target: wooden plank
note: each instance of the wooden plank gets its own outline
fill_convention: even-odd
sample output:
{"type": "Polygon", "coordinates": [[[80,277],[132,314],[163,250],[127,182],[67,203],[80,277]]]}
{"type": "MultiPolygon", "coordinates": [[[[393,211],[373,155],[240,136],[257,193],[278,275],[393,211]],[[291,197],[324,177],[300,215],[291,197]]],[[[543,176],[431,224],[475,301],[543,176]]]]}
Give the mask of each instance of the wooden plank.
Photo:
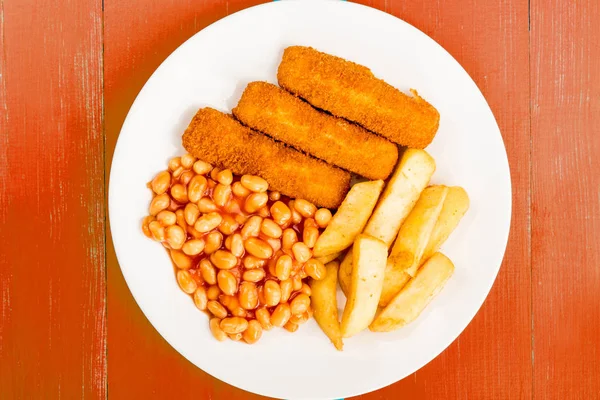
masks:
{"type": "Polygon", "coordinates": [[[436,359],[411,376],[391,386],[360,398],[381,400],[395,398],[440,399],[480,399],[531,398],[531,297],[530,242],[529,238],[530,180],[529,173],[530,163],[528,41],[528,0],[491,0],[481,1],[449,0],[441,2],[369,1],[367,4],[384,10],[408,22],[427,33],[451,53],[464,67],[481,89],[492,109],[502,132],[510,161],[513,190],[513,212],[510,238],[504,262],[495,285],[479,313],[459,338],[436,359]]]}
{"type": "MultiPolygon", "coordinates": [[[[216,1],[178,0],[133,0],[126,2],[114,0],[105,0],[105,115],[107,151],[106,170],[108,174],[116,140],[125,117],[139,90],[157,67],[173,50],[195,33],[211,23],[229,14],[260,2],[255,0],[216,1]]],[[[147,320],[131,296],[120,270],[108,234],[107,251],[108,293],[108,358],[108,381],[111,397],[120,398],[232,399],[230,400],[260,398],[235,388],[213,378],[187,361],[169,345],[163,339],[147,320]]]]}
{"type": "Polygon", "coordinates": [[[600,48],[598,44],[600,7],[597,0],[582,0],[575,2],[555,0],[531,0],[532,161],[533,187],[532,234],[534,348],[535,352],[534,377],[535,399],[597,399],[600,392],[600,239],[600,120],[600,48]]]}
{"type": "Polygon", "coordinates": [[[82,0],[75,2],[60,2],[45,0],[0,0],[0,344],[0,399],[66,398],[106,398],[104,231],[104,195],[102,111],[102,5],[100,0],[82,0]]]}

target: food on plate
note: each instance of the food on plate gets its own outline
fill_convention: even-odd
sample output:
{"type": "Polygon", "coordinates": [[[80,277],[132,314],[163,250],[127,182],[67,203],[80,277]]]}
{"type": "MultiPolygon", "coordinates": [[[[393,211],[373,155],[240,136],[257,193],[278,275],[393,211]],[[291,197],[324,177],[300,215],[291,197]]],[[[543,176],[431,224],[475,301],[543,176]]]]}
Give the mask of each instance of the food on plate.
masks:
{"type": "Polygon", "coordinates": [[[275,85],[265,82],[250,82],[246,88],[238,104],[232,111],[233,115],[244,124],[255,130],[260,131],[299,150],[310,154],[329,163],[372,180],[387,178],[396,164],[398,157],[398,149],[395,144],[360,127],[343,119],[319,111],[300,99],[275,85]]]}
{"type": "Polygon", "coordinates": [[[353,246],[353,259],[354,267],[352,273],[349,294],[342,317],[341,328],[342,336],[347,338],[356,334],[368,327],[377,312],[377,306],[382,288],[387,255],[387,246],[380,240],[367,235],[361,234],[356,239],[353,246]]]}
{"type": "Polygon", "coordinates": [[[434,107],[419,96],[415,90],[411,90],[413,97],[409,96],[380,79],[376,78],[368,68],[332,55],[326,54],[309,47],[292,46],[285,49],[277,74],[279,84],[288,91],[304,99],[317,108],[328,111],[334,115],[353,121],[374,132],[398,144],[412,148],[424,148],[431,143],[438,129],[440,116],[434,107]]]}
{"type": "Polygon", "coordinates": [[[403,288],[370,324],[369,329],[374,332],[388,332],[399,328],[415,320],[424,309],[443,287],[454,271],[454,266],[450,259],[440,253],[434,253],[429,259],[419,270],[415,277],[408,282],[403,288]]]}
{"type": "Polygon", "coordinates": [[[339,262],[334,261],[326,264],[326,274],[325,278],[319,281],[311,280],[310,287],[312,292],[311,297],[313,311],[315,320],[327,336],[338,350],[343,350],[343,344],[339,321],[336,295],[337,289],[337,279],[339,262]]]}
{"type": "Polygon", "coordinates": [[[231,116],[210,108],[202,108],[194,116],[183,136],[183,146],[191,155],[220,168],[227,168],[237,175],[249,174],[259,176],[267,181],[272,189],[290,197],[303,198],[319,206],[336,209],[341,203],[349,188],[350,174],[345,171],[292,149],[242,125],[231,116]]]}
{"type": "Polygon", "coordinates": [[[376,203],[383,188],[384,182],[380,180],[357,183],[352,187],[336,213],[322,235],[317,240],[313,250],[315,257],[320,257],[330,255],[341,251],[351,246],[355,238],[363,229],[376,203]]]}
{"type": "Polygon", "coordinates": [[[427,187],[436,167],[434,159],[422,148],[429,144],[437,131],[440,117],[436,109],[413,92],[412,98],[377,78],[365,67],[307,47],[293,46],[286,49],[277,74],[281,88],[266,82],[249,83],[232,115],[209,108],[199,109],[181,138],[188,154],[170,159],[167,170],[158,173],[148,185],[153,194],[146,217],[142,221],[142,232],[166,247],[175,271],[175,280],[183,292],[189,295],[198,309],[208,314],[209,329],[218,341],[230,340],[252,344],[261,339],[263,332],[279,327],[293,333],[312,316],[338,351],[343,349],[343,340],[368,328],[376,333],[394,330],[414,320],[449,279],[455,266],[439,250],[469,208],[469,199],[463,188],[437,185],[427,187]],[[347,298],[340,322],[337,305],[337,281],[347,298]],[[350,186],[351,173],[370,179],[350,186]],[[407,146],[397,166],[398,144],[407,146]]]}
{"type": "MultiPolygon", "coordinates": [[[[399,164],[389,180],[372,215],[369,219],[363,233],[381,239],[389,248],[397,235],[401,225],[418,200],[421,193],[429,182],[435,170],[435,161],[426,151],[417,149],[407,149],[403,154],[399,164]]],[[[352,255],[350,250],[341,265],[339,278],[341,287],[345,288],[349,287],[349,278],[352,268],[352,255]]]]}
{"type": "Polygon", "coordinates": [[[380,307],[384,307],[395,296],[405,283],[406,277],[402,277],[404,273],[414,277],[421,263],[423,255],[438,219],[448,192],[448,188],[440,185],[427,187],[422,193],[419,199],[401,227],[396,240],[389,255],[385,271],[384,285],[379,303],[380,307]]]}
{"type": "Polygon", "coordinates": [[[268,330],[275,326],[293,331],[312,316],[311,290],[307,283],[309,278],[317,281],[325,278],[327,271],[324,264],[313,257],[310,242],[314,243],[332,219],[322,217],[326,213],[305,199],[289,199],[278,192],[269,190],[269,182],[258,176],[249,175],[237,176],[228,169],[221,169],[188,154],[169,161],[169,169],[161,172],[148,184],[154,195],[149,207],[149,215],[142,220],[142,230],[149,237],[162,243],[169,253],[176,271],[176,280],[182,290],[191,296],[197,308],[208,313],[210,317],[210,329],[217,340],[231,339],[251,344],[259,340],[263,330],[268,330]],[[317,214],[321,215],[320,225],[314,220],[317,214]]]}
{"type": "Polygon", "coordinates": [[[427,246],[423,255],[423,260],[427,260],[432,254],[436,252],[447,239],[457,226],[460,221],[467,211],[470,204],[469,198],[466,192],[462,187],[455,186],[448,188],[448,192],[437,222],[434,228],[427,246]]]}

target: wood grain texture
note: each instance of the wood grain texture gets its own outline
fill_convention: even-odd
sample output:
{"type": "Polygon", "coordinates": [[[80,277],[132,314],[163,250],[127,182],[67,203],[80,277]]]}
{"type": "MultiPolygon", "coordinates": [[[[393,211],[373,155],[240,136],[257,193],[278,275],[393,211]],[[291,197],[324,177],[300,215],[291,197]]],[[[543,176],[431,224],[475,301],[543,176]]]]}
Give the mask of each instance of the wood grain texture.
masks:
{"type": "Polygon", "coordinates": [[[416,26],[441,44],[468,72],[484,94],[498,122],[507,149],[511,171],[513,194],[513,212],[510,237],[504,261],[494,286],[482,308],[472,322],[453,344],[437,358],[413,375],[391,386],[358,398],[379,400],[401,397],[424,399],[486,399],[531,398],[532,390],[531,313],[530,228],[529,224],[530,192],[529,166],[530,162],[528,44],[528,0],[479,1],[449,0],[442,2],[414,2],[370,1],[370,5],[380,8],[416,26]]]}
{"type": "Polygon", "coordinates": [[[598,0],[566,2],[558,0],[531,0],[531,71],[533,208],[532,215],[533,318],[535,359],[534,370],[535,399],[598,399],[600,395],[600,163],[598,156],[600,149],[600,65],[599,25],[600,7],[598,0]]]}
{"type": "MultiPolygon", "coordinates": [[[[130,106],[146,81],[162,61],[184,41],[209,24],[231,13],[256,4],[261,1],[187,0],[138,0],[126,2],[115,0],[105,0],[105,118],[107,151],[106,170],[108,174],[117,137],[130,106]]],[[[216,380],[190,363],[165,342],[139,309],[127,287],[119,267],[108,234],[107,249],[108,297],[108,313],[110,320],[108,327],[108,384],[111,397],[115,399],[130,398],[163,399],[161,398],[230,400],[261,398],[216,380]]]]}
{"type": "Polygon", "coordinates": [[[106,397],[104,231],[104,192],[102,114],[102,1],[57,2],[48,0],[0,0],[0,351],[0,399],[84,398],[102,398],[106,397]]]}

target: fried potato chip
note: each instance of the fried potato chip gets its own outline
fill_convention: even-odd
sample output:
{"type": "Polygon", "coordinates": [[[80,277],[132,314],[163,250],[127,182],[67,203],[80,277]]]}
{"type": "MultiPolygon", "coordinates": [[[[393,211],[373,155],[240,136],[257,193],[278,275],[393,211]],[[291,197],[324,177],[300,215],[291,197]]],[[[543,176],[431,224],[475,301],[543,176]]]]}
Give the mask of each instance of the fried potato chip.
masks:
{"type": "Polygon", "coordinates": [[[323,257],[343,250],[351,246],[355,238],[364,228],[375,206],[383,188],[384,182],[380,180],[357,183],[351,188],[346,197],[323,233],[318,238],[313,250],[314,257],[323,257]]]}
{"type": "Polygon", "coordinates": [[[341,330],[343,337],[350,337],[368,327],[375,315],[383,283],[383,277],[387,255],[387,247],[384,242],[367,235],[362,234],[357,237],[353,247],[353,259],[354,265],[348,299],[343,312],[341,330]]]}
{"type": "Polygon", "coordinates": [[[336,295],[337,289],[337,277],[339,266],[339,262],[334,261],[326,264],[326,275],[324,279],[318,281],[314,280],[310,280],[311,296],[311,303],[315,320],[336,348],[341,351],[343,348],[343,344],[339,321],[336,295]]]}
{"type": "Polygon", "coordinates": [[[401,227],[387,262],[382,293],[379,303],[379,307],[385,307],[389,302],[400,290],[408,280],[404,273],[413,277],[416,273],[422,259],[425,250],[436,225],[448,192],[448,187],[437,185],[428,187],[423,191],[419,199],[401,227]]]}
{"type": "Polygon", "coordinates": [[[411,279],[397,295],[392,300],[382,312],[376,317],[370,325],[369,329],[374,332],[387,332],[395,330],[415,320],[434,297],[438,294],[452,274],[454,270],[454,266],[450,259],[440,253],[435,253],[421,268],[413,279],[411,279]]]}

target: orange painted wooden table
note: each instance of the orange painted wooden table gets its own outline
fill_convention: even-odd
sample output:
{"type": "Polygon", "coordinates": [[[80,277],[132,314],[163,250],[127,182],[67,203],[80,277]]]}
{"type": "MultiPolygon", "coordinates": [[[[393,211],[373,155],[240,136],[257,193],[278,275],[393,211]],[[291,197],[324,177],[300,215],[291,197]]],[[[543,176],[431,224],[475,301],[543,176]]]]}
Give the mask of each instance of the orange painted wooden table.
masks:
{"type": "MultiPolygon", "coordinates": [[[[200,29],[229,14],[260,2],[248,0],[80,0],[72,3],[43,0],[0,0],[0,399],[60,398],[175,399],[246,399],[259,398],[215,380],[188,362],[166,343],[143,316],[127,288],[114,254],[106,219],[106,188],[111,158],[120,127],[136,94],[159,63],[176,47],[200,29]]],[[[462,64],[482,90],[498,120],[508,152],[514,193],[511,235],[502,269],[486,303],[466,330],[442,355],[408,378],[360,399],[596,399],[600,398],[600,163],[600,25],[598,0],[447,0],[443,1],[375,0],[364,2],[401,18],[432,36],[462,64]]]]}

